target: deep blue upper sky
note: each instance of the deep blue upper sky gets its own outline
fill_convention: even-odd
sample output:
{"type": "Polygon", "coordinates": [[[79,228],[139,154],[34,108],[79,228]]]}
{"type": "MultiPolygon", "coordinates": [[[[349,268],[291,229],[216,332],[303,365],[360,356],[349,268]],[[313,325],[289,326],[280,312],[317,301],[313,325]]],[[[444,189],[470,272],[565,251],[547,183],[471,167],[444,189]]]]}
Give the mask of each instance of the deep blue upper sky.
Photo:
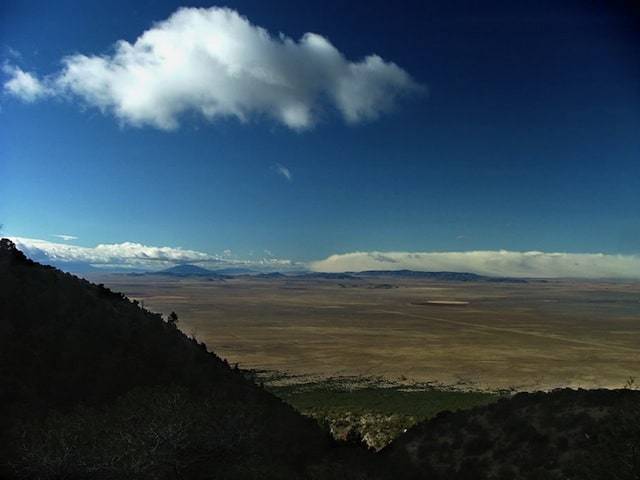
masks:
{"type": "MultiPolygon", "coordinates": [[[[154,245],[178,245],[211,253],[231,249],[240,255],[267,249],[280,257],[307,260],[339,252],[381,250],[414,251],[496,249],[577,252],[640,253],[640,22],[637,13],[622,5],[564,1],[516,2],[262,1],[221,2],[273,33],[282,32],[296,40],[307,31],[325,35],[349,60],[358,61],[371,52],[396,63],[430,91],[400,102],[394,111],[373,121],[351,126],[330,113],[311,130],[296,132],[266,118],[243,124],[234,119],[208,122],[194,115],[173,132],[123,125],[110,115],[60,98],[26,104],[5,94],[0,99],[0,221],[10,235],[53,240],[52,234],[66,233],[78,236],[80,245],[133,241],[154,245]],[[275,163],[287,167],[293,176],[290,182],[274,170],[275,163]]],[[[133,41],[154,22],[165,19],[181,5],[170,1],[104,1],[46,1],[3,2],[0,14],[0,44],[5,60],[43,76],[58,70],[64,55],[106,53],[117,40],[133,41]]],[[[188,6],[212,6],[200,1],[188,6]]]]}

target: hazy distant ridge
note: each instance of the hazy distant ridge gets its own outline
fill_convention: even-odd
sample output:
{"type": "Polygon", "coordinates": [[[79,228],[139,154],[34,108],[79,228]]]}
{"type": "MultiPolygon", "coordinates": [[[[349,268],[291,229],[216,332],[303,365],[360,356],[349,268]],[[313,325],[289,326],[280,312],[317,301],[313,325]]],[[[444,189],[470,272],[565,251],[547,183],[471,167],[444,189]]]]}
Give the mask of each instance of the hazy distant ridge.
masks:
{"type": "Polygon", "coordinates": [[[348,274],[358,276],[382,276],[405,277],[431,279],[445,281],[465,281],[502,282],[527,283],[527,280],[519,278],[501,277],[492,277],[466,272],[454,272],[442,271],[436,272],[408,270],[373,270],[358,272],[347,272],[348,274]]]}
{"type": "Polygon", "coordinates": [[[230,268],[211,270],[191,264],[181,264],[152,274],[182,277],[212,277],[249,275],[264,279],[275,278],[301,278],[335,280],[354,280],[369,277],[386,277],[430,279],[440,281],[477,282],[502,282],[525,283],[528,280],[518,278],[484,276],[468,272],[455,272],[441,271],[437,272],[408,270],[373,270],[358,272],[338,272],[334,273],[322,272],[302,272],[292,273],[272,272],[259,274],[255,271],[247,268],[230,268]]]}

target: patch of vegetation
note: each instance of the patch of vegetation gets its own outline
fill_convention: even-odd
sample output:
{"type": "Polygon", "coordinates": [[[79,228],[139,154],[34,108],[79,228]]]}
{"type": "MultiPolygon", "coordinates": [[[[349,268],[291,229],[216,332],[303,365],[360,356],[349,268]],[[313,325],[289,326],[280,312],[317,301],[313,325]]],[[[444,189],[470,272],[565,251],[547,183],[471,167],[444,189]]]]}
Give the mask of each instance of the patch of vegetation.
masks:
{"type": "Polygon", "coordinates": [[[379,450],[412,426],[443,411],[454,411],[488,404],[500,398],[500,393],[473,391],[463,391],[449,387],[433,386],[427,384],[403,385],[391,383],[382,379],[355,377],[343,377],[323,379],[298,383],[294,381],[283,384],[283,375],[261,373],[261,378],[266,379],[266,388],[274,394],[293,406],[300,412],[315,419],[330,430],[334,437],[342,440],[360,437],[369,447],[379,450]]]}

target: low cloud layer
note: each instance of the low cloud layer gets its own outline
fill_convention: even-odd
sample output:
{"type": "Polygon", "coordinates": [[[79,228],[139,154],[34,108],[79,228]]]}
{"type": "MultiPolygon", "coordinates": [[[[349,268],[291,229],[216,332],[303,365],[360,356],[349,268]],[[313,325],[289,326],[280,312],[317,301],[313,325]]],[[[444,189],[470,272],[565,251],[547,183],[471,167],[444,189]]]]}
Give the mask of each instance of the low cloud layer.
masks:
{"type": "Polygon", "coordinates": [[[399,270],[468,272],[492,276],[547,278],[558,277],[593,278],[640,278],[640,255],[616,255],[596,253],[549,253],[533,251],[519,252],[501,250],[496,251],[444,252],[356,252],[331,256],[323,260],[311,263],[311,269],[320,272],[335,272],[377,270],[399,270]]]}
{"type": "Polygon", "coordinates": [[[21,250],[28,256],[36,261],[85,263],[98,266],[103,265],[118,265],[134,267],[160,267],[177,263],[198,262],[215,260],[215,257],[201,252],[179,248],[146,246],[138,243],[128,242],[116,244],[100,244],[94,247],[87,247],[51,242],[45,240],[17,237],[10,238],[16,245],[21,250]]]}
{"type": "Polygon", "coordinates": [[[167,130],[178,128],[181,115],[194,111],[210,120],[232,116],[244,122],[255,116],[268,116],[295,130],[310,129],[321,116],[326,105],[334,107],[349,124],[374,119],[393,108],[399,96],[423,90],[401,67],[374,54],[352,63],[322,35],[307,32],[298,42],[282,34],[273,36],[232,9],[214,8],[182,8],[144,32],[133,44],[121,39],[116,43],[113,52],[107,55],[76,54],[64,58],[62,70],[41,79],[16,67],[5,67],[10,79],[4,84],[7,92],[28,102],[47,96],[65,96],[81,100],[85,104],[110,113],[125,123],[137,126],[148,125],[167,130]]]}
{"type": "MultiPolygon", "coordinates": [[[[307,266],[310,270],[320,272],[359,272],[369,270],[402,270],[468,272],[492,276],[542,278],[601,278],[640,279],[640,255],[618,255],[595,253],[548,253],[535,251],[519,252],[501,250],[496,251],[444,252],[357,252],[333,255],[323,260],[310,262],[307,266]]],[[[159,247],[130,242],[114,244],[100,244],[94,247],[86,247],[22,237],[9,237],[25,254],[36,261],[60,265],[69,264],[84,264],[96,267],[133,268],[148,270],[158,270],[182,263],[193,263],[209,268],[243,267],[266,271],[303,269],[304,265],[275,257],[266,249],[262,258],[242,259],[235,256],[230,250],[217,255],[176,247],[159,247]]]]}
{"type": "Polygon", "coordinates": [[[289,268],[292,264],[288,259],[266,258],[252,260],[230,259],[220,255],[212,255],[207,253],[175,247],[163,247],[149,246],[138,243],[128,242],[113,244],[100,244],[94,247],[87,247],[51,242],[45,240],[19,237],[10,237],[17,247],[33,260],[48,264],[52,263],[57,265],[72,264],[85,264],[95,267],[126,268],[134,268],[148,270],[160,270],[177,264],[194,263],[208,268],[240,266],[261,269],[289,268]]]}

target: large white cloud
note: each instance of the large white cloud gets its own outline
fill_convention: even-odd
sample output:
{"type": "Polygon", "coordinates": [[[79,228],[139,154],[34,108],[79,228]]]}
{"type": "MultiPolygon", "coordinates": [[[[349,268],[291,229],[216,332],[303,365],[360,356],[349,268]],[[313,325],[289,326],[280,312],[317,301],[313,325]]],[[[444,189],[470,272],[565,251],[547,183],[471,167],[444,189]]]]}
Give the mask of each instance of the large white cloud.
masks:
{"type": "Polygon", "coordinates": [[[33,100],[45,94],[74,96],[132,125],[150,125],[163,129],[177,128],[181,114],[194,111],[209,119],[232,117],[245,121],[256,115],[267,115],[293,129],[308,129],[318,120],[324,102],[333,105],[350,124],[373,119],[392,108],[400,95],[423,90],[402,68],[375,55],[370,55],[358,62],[351,62],[324,37],[308,32],[297,42],[282,34],[274,37],[230,8],[207,8],[182,8],[144,32],[133,44],[120,39],[111,55],[73,55],[63,58],[63,69],[39,82],[33,75],[14,68],[5,88],[11,93],[26,100],[33,100]],[[36,84],[43,89],[36,94],[36,84]],[[17,83],[25,87],[13,88],[17,83]]]}
{"type": "Polygon", "coordinates": [[[9,237],[16,245],[22,251],[30,258],[43,263],[54,264],[62,267],[66,264],[76,267],[80,265],[90,265],[94,267],[108,267],[120,269],[135,268],[146,270],[159,270],[173,265],[187,263],[195,263],[208,268],[233,267],[244,267],[267,271],[279,269],[286,270],[296,266],[291,260],[272,257],[247,260],[236,258],[230,258],[226,255],[212,255],[207,253],[176,247],[160,247],[144,245],[139,243],[128,242],[113,244],[100,244],[94,247],[85,247],[30,238],[18,237],[9,237]]]}
{"type": "Polygon", "coordinates": [[[323,260],[311,263],[311,269],[321,272],[335,272],[377,270],[399,270],[468,272],[493,276],[526,277],[564,277],[587,278],[640,278],[640,255],[617,255],[597,253],[548,253],[535,251],[519,252],[501,250],[495,251],[444,252],[357,252],[333,255],[323,260]]]}

